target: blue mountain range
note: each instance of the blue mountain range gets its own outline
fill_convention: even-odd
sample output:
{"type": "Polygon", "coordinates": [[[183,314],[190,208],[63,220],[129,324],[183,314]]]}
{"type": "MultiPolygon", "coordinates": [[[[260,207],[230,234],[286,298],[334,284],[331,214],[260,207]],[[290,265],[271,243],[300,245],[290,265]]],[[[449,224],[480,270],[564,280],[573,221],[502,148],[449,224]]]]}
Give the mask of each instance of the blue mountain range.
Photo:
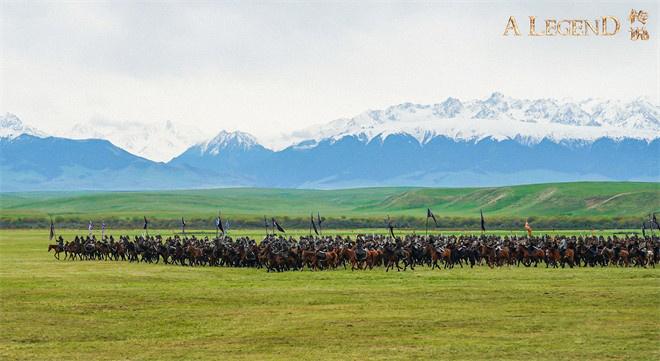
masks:
{"type": "Polygon", "coordinates": [[[192,146],[168,162],[156,162],[131,153],[106,140],[96,139],[79,140],[48,136],[21,125],[17,119],[0,119],[0,125],[6,128],[0,137],[0,191],[178,189],[245,186],[295,188],[331,188],[389,186],[441,186],[464,187],[595,180],[638,181],[660,181],[660,143],[658,107],[639,101],[626,104],[597,103],[589,102],[564,104],[549,100],[523,101],[510,99],[496,93],[486,100],[464,103],[452,98],[438,104],[425,106],[406,103],[380,111],[369,111],[352,118],[337,120],[318,127],[298,132],[296,140],[279,149],[262,145],[251,135],[240,132],[221,132],[212,139],[192,146]]]}

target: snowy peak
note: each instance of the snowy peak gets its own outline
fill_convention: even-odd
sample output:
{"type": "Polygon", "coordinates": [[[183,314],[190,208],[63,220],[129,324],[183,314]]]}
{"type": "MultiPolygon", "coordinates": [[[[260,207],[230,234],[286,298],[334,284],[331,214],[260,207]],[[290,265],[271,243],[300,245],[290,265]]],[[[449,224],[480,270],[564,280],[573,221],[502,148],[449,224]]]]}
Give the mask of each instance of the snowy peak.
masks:
{"type": "Polygon", "coordinates": [[[570,125],[581,126],[599,126],[601,125],[592,118],[592,116],[580,108],[577,104],[572,103],[564,104],[556,110],[554,115],[550,121],[554,123],[570,125]]]}
{"type": "Polygon", "coordinates": [[[224,150],[248,150],[257,145],[258,145],[256,138],[247,133],[238,131],[228,132],[223,130],[213,138],[199,145],[200,154],[205,155],[203,154],[217,155],[224,150]]]}
{"type": "Polygon", "coordinates": [[[27,134],[42,137],[46,135],[35,128],[25,125],[16,115],[9,113],[0,116],[0,138],[6,138],[13,139],[23,134],[27,134]]]}
{"type": "Polygon", "coordinates": [[[302,145],[307,148],[325,139],[337,140],[349,135],[368,142],[377,137],[403,133],[414,136],[422,145],[438,135],[458,140],[477,140],[489,137],[496,140],[522,140],[529,145],[547,139],[557,142],[568,140],[593,141],[600,138],[622,139],[627,138],[650,140],[660,137],[660,108],[646,100],[640,99],[629,102],[590,99],[578,102],[552,99],[515,99],[496,92],[481,100],[462,101],[451,97],[439,103],[428,105],[404,103],[379,110],[366,111],[352,118],[344,118],[294,132],[289,138],[280,140],[278,146],[302,145]]]}
{"type": "Polygon", "coordinates": [[[433,115],[439,118],[453,118],[463,110],[463,105],[460,100],[450,97],[443,102],[438,104],[433,105],[433,115]]]}

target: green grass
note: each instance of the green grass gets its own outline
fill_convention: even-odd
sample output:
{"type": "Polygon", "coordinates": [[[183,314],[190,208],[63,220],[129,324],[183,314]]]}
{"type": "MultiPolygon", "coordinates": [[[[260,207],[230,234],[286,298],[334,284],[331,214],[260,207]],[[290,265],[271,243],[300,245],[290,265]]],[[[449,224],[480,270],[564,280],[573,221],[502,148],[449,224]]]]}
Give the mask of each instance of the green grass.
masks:
{"type": "Polygon", "coordinates": [[[268,273],[262,270],[132,264],[120,262],[58,262],[47,253],[44,232],[0,230],[0,360],[128,360],[234,359],[253,360],[276,359],[384,359],[613,360],[634,359],[647,360],[660,359],[660,269],[576,269],[460,269],[437,271],[421,268],[414,272],[386,273],[381,269],[363,272],[344,271],[268,273]]]}
{"type": "Polygon", "coordinates": [[[122,218],[149,216],[166,219],[176,219],[184,215],[190,218],[203,217],[213,217],[219,209],[235,218],[258,217],[269,215],[296,217],[307,217],[311,211],[320,211],[323,215],[331,217],[362,217],[381,218],[385,215],[424,217],[427,207],[431,207],[440,217],[477,217],[481,208],[490,216],[521,217],[563,216],[636,217],[645,215],[652,211],[660,211],[660,183],[606,182],[582,182],[578,183],[559,183],[490,188],[371,188],[336,190],[248,189],[244,188],[176,191],[130,192],[60,192],[0,193],[0,218],[9,221],[25,217],[47,217],[47,214],[85,219],[89,217],[122,218]]]}

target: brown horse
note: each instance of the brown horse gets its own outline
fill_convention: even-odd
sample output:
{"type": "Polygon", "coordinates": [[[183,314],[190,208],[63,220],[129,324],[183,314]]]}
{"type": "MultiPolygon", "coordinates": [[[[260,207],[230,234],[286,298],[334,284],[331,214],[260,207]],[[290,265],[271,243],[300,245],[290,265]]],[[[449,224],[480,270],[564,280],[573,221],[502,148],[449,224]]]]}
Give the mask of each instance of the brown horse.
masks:
{"type": "Polygon", "coordinates": [[[480,253],[482,257],[482,259],[485,259],[487,265],[491,268],[495,266],[497,259],[496,253],[494,247],[483,244],[480,247],[480,253]]]}
{"type": "Polygon", "coordinates": [[[272,270],[279,272],[287,270],[288,268],[286,264],[286,258],[279,254],[275,253],[274,253],[269,249],[267,255],[268,253],[268,258],[267,271],[269,272],[272,270]]]}
{"type": "Polygon", "coordinates": [[[433,244],[430,243],[425,246],[427,251],[431,256],[431,260],[432,270],[436,268],[440,269],[438,262],[445,262],[444,268],[449,268],[447,267],[453,268],[453,263],[451,257],[451,250],[449,247],[437,249],[433,244]]]}
{"type": "Polygon", "coordinates": [[[75,260],[78,256],[82,261],[81,248],[76,242],[68,242],[65,246],[65,261],[67,258],[67,253],[70,260],[75,260]]]}
{"type": "Polygon", "coordinates": [[[201,264],[201,258],[203,254],[202,249],[196,247],[191,244],[190,243],[186,249],[186,253],[187,251],[190,265],[191,266],[197,265],[201,264]]]}
{"type": "Polygon", "coordinates": [[[383,263],[382,250],[368,250],[367,253],[366,261],[366,265],[371,269],[376,266],[380,266],[383,263]]]}
{"type": "Polygon", "coordinates": [[[325,253],[325,261],[326,267],[333,268],[331,269],[335,269],[337,268],[339,259],[337,251],[333,249],[332,251],[326,252],[325,253]]]}
{"type": "Polygon", "coordinates": [[[544,251],[539,249],[535,249],[531,252],[524,246],[520,243],[517,250],[518,254],[521,256],[518,261],[519,263],[522,262],[526,267],[530,267],[533,262],[535,267],[537,267],[539,261],[543,259],[545,255],[544,251]]]}
{"type": "Polygon", "coordinates": [[[355,247],[351,248],[345,248],[342,250],[344,255],[349,261],[351,265],[351,270],[362,270],[367,268],[367,263],[368,251],[367,254],[367,258],[366,256],[364,260],[358,260],[357,255],[355,249],[355,247]]]}
{"type": "Polygon", "coordinates": [[[602,260],[602,265],[605,266],[609,265],[609,263],[614,261],[614,250],[610,248],[604,247],[600,253],[602,260]]]}
{"type": "Polygon", "coordinates": [[[545,252],[545,256],[546,268],[548,268],[551,264],[554,268],[558,268],[559,263],[561,260],[561,256],[560,251],[556,248],[547,248],[545,252]]]}
{"type": "Polygon", "coordinates": [[[569,248],[565,250],[564,255],[561,260],[561,265],[563,269],[567,263],[571,269],[572,268],[573,268],[575,264],[575,253],[573,249],[569,248]]]}
{"type": "Polygon", "coordinates": [[[620,265],[625,267],[629,267],[630,265],[629,256],[629,252],[625,249],[621,249],[617,258],[615,264],[620,265]]]}
{"type": "Polygon", "coordinates": [[[54,257],[58,260],[60,260],[60,258],[59,254],[63,251],[61,247],[57,244],[50,244],[48,247],[48,252],[51,252],[49,251],[54,250],[54,257]]]}
{"type": "Polygon", "coordinates": [[[306,265],[310,270],[317,270],[317,259],[316,252],[303,249],[301,249],[300,252],[301,262],[302,266],[301,267],[301,271],[303,271],[306,265]]]}
{"type": "Polygon", "coordinates": [[[511,265],[512,263],[512,259],[510,251],[508,246],[503,246],[496,252],[497,256],[497,265],[500,266],[507,265],[511,265]]]}

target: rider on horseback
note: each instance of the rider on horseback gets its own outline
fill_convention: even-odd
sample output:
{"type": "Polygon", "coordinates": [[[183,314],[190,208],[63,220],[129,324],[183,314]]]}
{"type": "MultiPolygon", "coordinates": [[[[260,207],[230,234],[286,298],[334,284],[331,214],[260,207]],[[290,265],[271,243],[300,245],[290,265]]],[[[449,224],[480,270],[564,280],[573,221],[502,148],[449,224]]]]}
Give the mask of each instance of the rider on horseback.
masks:
{"type": "Polygon", "coordinates": [[[535,246],[533,242],[532,238],[528,238],[527,243],[528,252],[529,252],[530,254],[534,252],[535,246]]]}
{"type": "Polygon", "coordinates": [[[367,253],[365,249],[364,248],[364,242],[362,238],[358,236],[356,243],[356,249],[355,253],[357,260],[362,261],[366,259],[367,253]]]}
{"type": "Polygon", "coordinates": [[[397,237],[395,241],[395,254],[401,258],[405,257],[404,256],[403,247],[401,239],[397,237]]]}
{"type": "Polygon", "coordinates": [[[562,238],[561,243],[560,241],[559,249],[561,257],[564,257],[565,252],[567,248],[567,240],[566,238],[562,238]]]}

